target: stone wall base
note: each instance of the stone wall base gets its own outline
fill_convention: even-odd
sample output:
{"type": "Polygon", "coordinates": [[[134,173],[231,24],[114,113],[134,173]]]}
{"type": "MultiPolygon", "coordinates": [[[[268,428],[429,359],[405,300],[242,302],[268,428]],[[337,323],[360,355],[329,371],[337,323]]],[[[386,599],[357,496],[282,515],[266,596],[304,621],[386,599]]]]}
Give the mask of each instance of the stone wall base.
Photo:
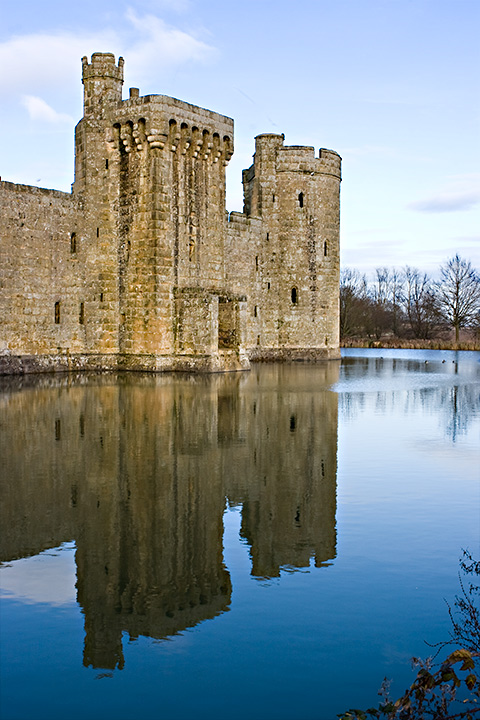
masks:
{"type": "Polygon", "coordinates": [[[273,348],[253,347],[246,350],[250,361],[261,362],[314,362],[340,358],[340,348],[273,348]]]}
{"type": "Polygon", "coordinates": [[[120,354],[79,354],[25,355],[21,356],[7,355],[0,355],[0,375],[20,375],[34,373],[91,371],[97,372],[120,371],[177,372],[212,373],[242,371],[250,369],[250,361],[259,362],[316,362],[340,358],[340,350],[333,348],[258,348],[254,347],[243,353],[223,349],[212,355],[186,355],[120,354]]]}
{"type": "Polygon", "coordinates": [[[82,354],[28,355],[19,356],[7,355],[0,355],[0,375],[17,375],[35,373],[93,371],[97,372],[116,371],[184,372],[207,373],[241,371],[250,369],[249,359],[245,354],[232,351],[220,351],[214,355],[189,355],[159,356],[151,354],[82,354]]]}

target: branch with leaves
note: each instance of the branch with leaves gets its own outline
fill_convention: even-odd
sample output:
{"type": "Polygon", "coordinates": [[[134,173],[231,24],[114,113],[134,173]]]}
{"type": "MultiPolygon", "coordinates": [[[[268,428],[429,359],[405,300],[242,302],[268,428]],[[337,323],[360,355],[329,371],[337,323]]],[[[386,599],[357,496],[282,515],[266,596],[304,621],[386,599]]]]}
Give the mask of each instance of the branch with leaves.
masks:
{"type": "Polygon", "coordinates": [[[423,660],[413,657],[412,663],[419,668],[415,680],[400,698],[394,701],[389,698],[389,683],[386,678],[379,693],[383,698],[378,707],[365,710],[351,709],[337,716],[342,720],[367,720],[371,718],[385,718],[389,720],[473,720],[480,717],[480,610],[478,604],[480,586],[471,581],[467,589],[464,576],[475,575],[480,578],[480,562],[474,560],[469,551],[463,551],[463,558],[460,562],[460,583],[462,594],[456,597],[453,609],[449,604],[449,613],[452,623],[452,629],[449,640],[434,646],[439,648],[436,655],[448,645],[463,645],[454,650],[439,664],[434,665],[434,659],[423,660]]]}

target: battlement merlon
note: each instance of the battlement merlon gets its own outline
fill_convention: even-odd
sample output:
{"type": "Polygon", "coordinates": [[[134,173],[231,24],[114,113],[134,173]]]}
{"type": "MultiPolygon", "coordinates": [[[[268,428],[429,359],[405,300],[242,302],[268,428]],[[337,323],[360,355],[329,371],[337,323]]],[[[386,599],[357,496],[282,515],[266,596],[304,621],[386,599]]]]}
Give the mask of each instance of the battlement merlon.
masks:
{"type": "Polygon", "coordinates": [[[121,102],[122,98],[122,88],[124,76],[124,59],[120,56],[117,67],[113,53],[96,53],[91,55],[91,61],[89,65],[87,57],[82,57],[82,80],[84,87],[84,114],[100,111],[104,105],[121,102]]]}

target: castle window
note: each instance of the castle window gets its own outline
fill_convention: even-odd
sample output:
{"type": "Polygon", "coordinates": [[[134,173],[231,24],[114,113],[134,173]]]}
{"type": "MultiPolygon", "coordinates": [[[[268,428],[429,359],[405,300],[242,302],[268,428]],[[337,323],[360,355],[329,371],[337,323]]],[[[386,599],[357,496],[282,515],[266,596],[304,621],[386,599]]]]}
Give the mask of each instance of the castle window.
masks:
{"type": "Polygon", "coordinates": [[[97,226],[96,233],[97,238],[99,238],[99,229],[97,226]]]}
{"type": "Polygon", "coordinates": [[[257,306],[254,306],[254,317],[257,317],[257,313],[258,311],[257,306]]]}
{"type": "Polygon", "coordinates": [[[324,256],[326,257],[328,253],[328,248],[327,241],[325,241],[324,244],[324,256]]]}
{"type": "Polygon", "coordinates": [[[272,197],[272,202],[275,203],[275,194],[273,194],[272,197]]]}
{"type": "Polygon", "coordinates": [[[82,302],[80,303],[79,318],[79,323],[80,325],[84,325],[85,318],[84,317],[84,303],[82,302]]]}
{"type": "Polygon", "coordinates": [[[70,236],[70,248],[71,254],[75,254],[77,250],[76,236],[76,232],[72,232],[70,236]]]}
{"type": "Polygon", "coordinates": [[[267,284],[267,289],[270,290],[271,285],[269,281],[267,284]]]}
{"type": "Polygon", "coordinates": [[[298,297],[297,288],[293,287],[291,291],[291,298],[292,304],[296,305],[298,301],[298,297]]]}
{"type": "Polygon", "coordinates": [[[258,270],[259,266],[258,260],[258,256],[255,257],[255,262],[256,270],[258,270]]]}
{"type": "Polygon", "coordinates": [[[54,311],[54,318],[55,324],[60,324],[60,302],[56,301],[58,302],[55,302],[54,311]]]}
{"type": "Polygon", "coordinates": [[[100,302],[103,302],[104,298],[104,294],[102,291],[100,294],[100,302]]]}
{"type": "Polygon", "coordinates": [[[303,192],[300,192],[298,196],[299,207],[302,208],[303,208],[304,204],[304,196],[303,192]]]}
{"type": "Polygon", "coordinates": [[[105,167],[108,171],[109,163],[108,159],[107,158],[105,161],[105,167]]]}
{"type": "Polygon", "coordinates": [[[267,231],[266,237],[267,243],[269,240],[269,234],[267,231]]]}

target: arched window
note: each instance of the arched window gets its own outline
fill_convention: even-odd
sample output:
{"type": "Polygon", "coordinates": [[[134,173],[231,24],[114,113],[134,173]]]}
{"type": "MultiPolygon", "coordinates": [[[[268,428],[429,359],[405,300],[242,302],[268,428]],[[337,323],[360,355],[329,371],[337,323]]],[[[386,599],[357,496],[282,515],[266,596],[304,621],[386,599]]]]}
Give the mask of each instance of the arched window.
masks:
{"type": "Polygon", "coordinates": [[[291,298],[292,304],[296,305],[298,301],[298,297],[297,288],[295,287],[293,287],[291,291],[291,298]]]}
{"type": "Polygon", "coordinates": [[[304,196],[303,192],[300,192],[298,196],[299,207],[302,208],[303,208],[304,204],[304,196]]]}

